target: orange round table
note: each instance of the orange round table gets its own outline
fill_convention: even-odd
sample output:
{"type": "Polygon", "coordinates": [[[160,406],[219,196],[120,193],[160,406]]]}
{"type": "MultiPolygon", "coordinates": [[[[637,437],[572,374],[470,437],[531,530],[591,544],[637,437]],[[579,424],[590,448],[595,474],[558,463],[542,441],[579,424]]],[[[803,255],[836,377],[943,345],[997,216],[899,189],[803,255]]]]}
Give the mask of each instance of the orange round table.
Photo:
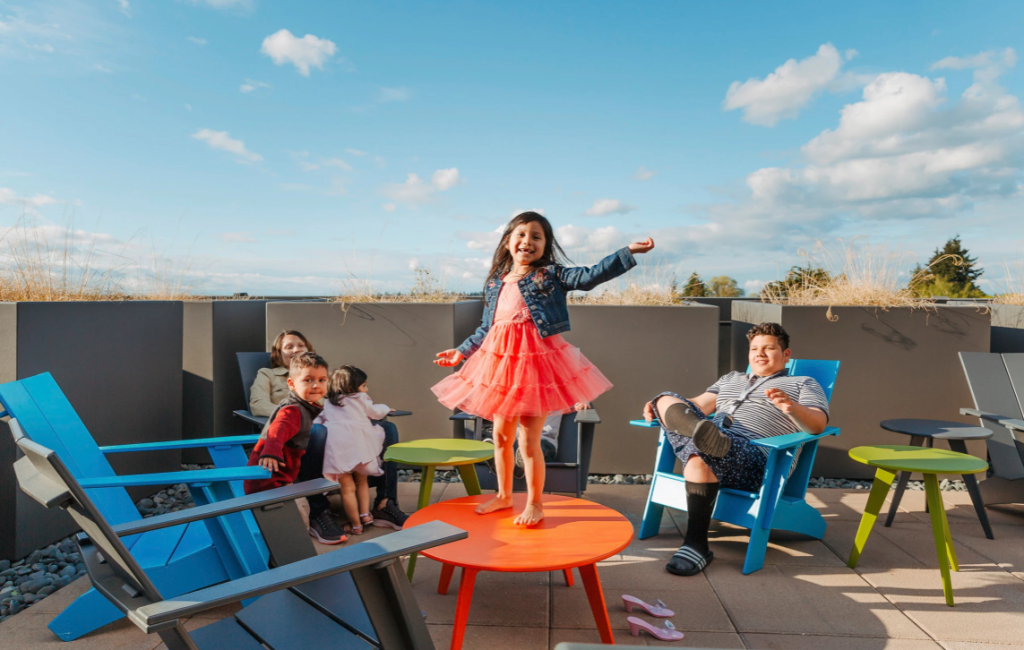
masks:
{"type": "Polygon", "coordinates": [[[602,642],[613,645],[614,640],[596,564],[626,549],[633,537],[633,527],[624,516],[607,507],[586,500],[547,494],[543,495],[544,521],[536,528],[517,527],[512,521],[525,507],[526,493],[516,493],[514,497],[514,507],[485,515],[477,515],[474,510],[477,505],[489,499],[492,495],[477,495],[439,502],[416,512],[407,520],[406,527],[439,520],[468,531],[467,539],[422,551],[422,555],[444,564],[437,592],[446,594],[455,567],[462,567],[451,646],[451,650],[461,650],[476,578],[479,571],[520,572],[562,571],[572,587],[572,569],[578,567],[602,642]]]}

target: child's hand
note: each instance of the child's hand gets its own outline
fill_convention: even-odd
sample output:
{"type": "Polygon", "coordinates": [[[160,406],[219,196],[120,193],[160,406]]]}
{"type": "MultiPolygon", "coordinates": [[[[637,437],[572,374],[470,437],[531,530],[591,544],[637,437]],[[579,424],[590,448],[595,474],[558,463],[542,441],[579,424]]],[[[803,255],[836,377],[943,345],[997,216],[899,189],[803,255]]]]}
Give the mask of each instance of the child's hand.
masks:
{"type": "Polygon", "coordinates": [[[650,422],[654,420],[654,411],[652,402],[647,402],[644,407],[643,414],[645,421],[650,422]]]}
{"type": "Polygon", "coordinates": [[[591,409],[592,407],[589,403],[583,402],[577,402],[574,406],[574,410],[578,412],[578,411],[587,410],[591,409]]]}
{"type": "Polygon", "coordinates": [[[464,355],[456,349],[449,349],[436,355],[437,358],[433,361],[436,365],[444,367],[452,367],[457,365],[465,359],[464,355]]]}
{"type": "Polygon", "coordinates": [[[647,253],[655,247],[653,238],[648,237],[646,240],[629,244],[628,248],[633,255],[647,253]]]}
{"type": "Polygon", "coordinates": [[[276,474],[281,469],[285,467],[285,464],[272,457],[263,457],[258,460],[258,465],[263,468],[276,474]]]}
{"type": "Polygon", "coordinates": [[[790,396],[782,390],[777,388],[765,389],[765,394],[773,403],[780,410],[784,413],[791,414],[793,407],[793,402],[790,396]]]}

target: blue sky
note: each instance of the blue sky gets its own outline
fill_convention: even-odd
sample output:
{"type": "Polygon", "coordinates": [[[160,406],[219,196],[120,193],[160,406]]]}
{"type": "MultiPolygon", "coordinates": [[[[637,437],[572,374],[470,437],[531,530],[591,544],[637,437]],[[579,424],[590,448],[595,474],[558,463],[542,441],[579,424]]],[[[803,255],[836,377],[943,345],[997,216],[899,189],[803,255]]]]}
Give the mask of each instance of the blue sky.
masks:
{"type": "Polygon", "coordinates": [[[816,243],[857,237],[923,258],[957,232],[997,280],[1001,265],[1020,259],[1024,242],[1021,79],[1017,66],[1024,6],[1020,2],[778,3],[303,2],[131,0],[24,2],[0,1],[0,230],[21,224],[6,240],[72,223],[78,243],[147,269],[166,267],[185,275],[205,293],[326,294],[369,280],[379,289],[409,288],[417,265],[445,277],[449,289],[478,288],[499,227],[518,209],[543,209],[573,259],[586,263],[634,239],[653,235],[658,246],[652,261],[662,272],[732,275],[750,290],[777,277],[816,243]]]}

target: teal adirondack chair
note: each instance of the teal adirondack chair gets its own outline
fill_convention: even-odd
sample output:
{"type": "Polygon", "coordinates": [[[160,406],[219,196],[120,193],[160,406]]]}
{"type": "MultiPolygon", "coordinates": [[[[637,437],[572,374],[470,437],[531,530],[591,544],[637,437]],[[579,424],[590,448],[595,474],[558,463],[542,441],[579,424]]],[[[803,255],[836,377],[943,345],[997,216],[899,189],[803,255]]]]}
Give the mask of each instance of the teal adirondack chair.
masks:
{"type": "MultiPolygon", "coordinates": [[[[750,538],[743,568],[744,575],[763,568],[770,530],[786,530],[801,533],[817,539],[824,537],[826,523],[821,514],[807,503],[805,497],[819,441],[825,436],[839,435],[840,429],[828,426],[822,434],[812,435],[801,432],[758,440],[752,443],[770,450],[762,485],[758,493],[724,488],[720,489],[713,514],[714,519],[750,529],[750,538]],[[794,460],[799,453],[799,460],[790,474],[794,460]]],[[[665,506],[685,511],[687,507],[684,478],[673,471],[677,459],[663,429],[660,435],[654,473],[638,538],[645,539],[658,534],[665,506]]],[[[831,399],[840,361],[793,359],[786,364],[791,375],[810,376],[820,384],[827,399],[831,399]]],[[[659,423],[633,419],[632,425],[642,427],[659,427],[659,423]]]]}
{"type": "MultiPolygon", "coordinates": [[[[243,444],[254,445],[259,436],[248,436],[99,447],[49,372],[0,386],[0,400],[5,414],[17,419],[28,438],[56,452],[109,522],[115,525],[137,520],[141,517],[125,488],[133,486],[162,486],[187,483],[197,506],[242,496],[242,481],[269,477],[268,471],[258,467],[247,467],[243,444]],[[104,455],[109,453],[172,450],[206,446],[218,469],[125,476],[116,476],[104,455]]],[[[251,514],[246,512],[126,537],[124,542],[164,596],[172,597],[222,582],[267,570],[268,551],[251,514]]],[[[95,589],[90,589],[50,622],[49,628],[64,641],[70,641],[124,616],[95,589]]]]}

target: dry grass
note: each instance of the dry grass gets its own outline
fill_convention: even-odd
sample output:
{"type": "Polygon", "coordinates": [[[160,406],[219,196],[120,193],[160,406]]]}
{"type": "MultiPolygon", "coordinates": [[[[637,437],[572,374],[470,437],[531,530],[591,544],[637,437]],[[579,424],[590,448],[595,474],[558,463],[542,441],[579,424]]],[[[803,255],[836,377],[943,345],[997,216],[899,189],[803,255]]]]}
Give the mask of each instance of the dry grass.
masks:
{"type": "Polygon", "coordinates": [[[375,289],[374,282],[368,277],[358,277],[350,273],[348,278],[341,280],[342,290],[332,299],[336,302],[347,303],[428,303],[445,304],[457,302],[466,298],[465,294],[447,290],[448,266],[443,264],[441,270],[437,271],[417,266],[414,270],[415,280],[413,288],[407,293],[382,292],[375,289]]]}
{"type": "Polygon", "coordinates": [[[569,295],[570,304],[593,305],[631,305],[654,306],[675,305],[681,303],[673,270],[660,262],[649,262],[647,258],[641,258],[639,264],[627,274],[604,285],[595,292],[575,292],[569,295]]]}
{"type": "Polygon", "coordinates": [[[762,301],[776,304],[834,306],[872,306],[884,309],[899,307],[924,308],[932,303],[909,288],[905,270],[912,258],[912,254],[893,251],[884,245],[872,245],[856,238],[848,243],[841,241],[833,249],[818,242],[813,252],[807,256],[809,260],[808,269],[793,286],[782,289],[777,285],[767,285],[761,295],[762,301]],[[814,268],[827,270],[827,276],[809,272],[814,268]]]}
{"type": "Polygon", "coordinates": [[[1006,284],[1005,291],[995,296],[993,302],[998,304],[1019,305],[1024,306],[1024,257],[1019,257],[1012,265],[1008,263],[1004,265],[1006,284]]]}
{"type": "Polygon", "coordinates": [[[126,252],[131,242],[121,244],[110,250],[98,246],[100,237],[93,233],[75,229],[70,220],[61,226],[40,225],[37,221],[23,217],[0,237],[0,301],[62,302],[67,301],[182,300],[204,299],[195,293],[195,283],[187,280],[188,264],[180,269],[166,257],[153,255],[150,269],[144,268],[128,257],[126,252]]]}

